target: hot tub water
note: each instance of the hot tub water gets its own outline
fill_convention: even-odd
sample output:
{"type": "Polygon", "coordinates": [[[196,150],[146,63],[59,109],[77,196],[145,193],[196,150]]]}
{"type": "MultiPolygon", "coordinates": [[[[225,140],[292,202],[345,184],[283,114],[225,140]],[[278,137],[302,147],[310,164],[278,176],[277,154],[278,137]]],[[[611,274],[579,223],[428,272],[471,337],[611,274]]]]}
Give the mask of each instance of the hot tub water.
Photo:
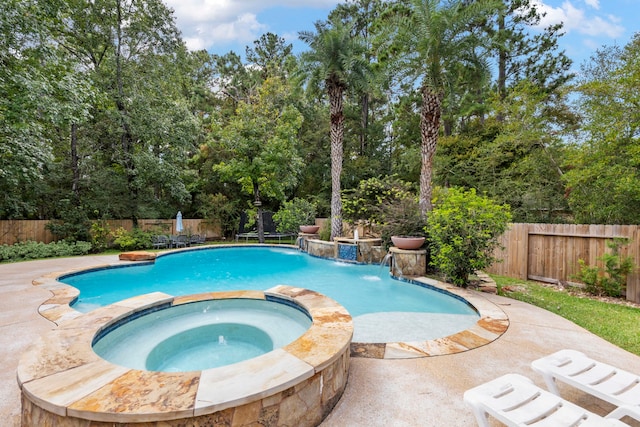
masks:
{"type": "Polygon", "coordinates": [[[253,358],[289,344],[305,332],[311,326],[311,320],[304,312],[294,307],[273,301],[249,299],[223,299],[197,302],[158,310],[132,319],[118,322],[117,326],[100,335],[93,344],[94,351],[103,358],[115,364],[131,368],[152,371],[179,372],[200,370],[227,365],[253,358]]]}

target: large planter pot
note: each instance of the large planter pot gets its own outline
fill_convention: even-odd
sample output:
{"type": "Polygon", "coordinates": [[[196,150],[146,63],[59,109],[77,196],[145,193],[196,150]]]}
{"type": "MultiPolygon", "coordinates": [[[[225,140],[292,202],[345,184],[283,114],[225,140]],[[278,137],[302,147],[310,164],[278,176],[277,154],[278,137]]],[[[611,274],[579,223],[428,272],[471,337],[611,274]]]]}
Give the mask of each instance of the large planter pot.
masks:
{"type": "Polygon", "coordinates": [[[299,226],[299,228],[302,233],[311,234],[315,234],[319,231],[320,227],[321,226],[315,225],[303,225],[299,226]]]}
{"type": "Polygon", "coordinates": [[[420,237],[398,236],[392,236],[391,238],[393,245],[399,249],[409,250],[413,250],[418,249],[423,245],[425,241],[425,237],[420,237]]]}

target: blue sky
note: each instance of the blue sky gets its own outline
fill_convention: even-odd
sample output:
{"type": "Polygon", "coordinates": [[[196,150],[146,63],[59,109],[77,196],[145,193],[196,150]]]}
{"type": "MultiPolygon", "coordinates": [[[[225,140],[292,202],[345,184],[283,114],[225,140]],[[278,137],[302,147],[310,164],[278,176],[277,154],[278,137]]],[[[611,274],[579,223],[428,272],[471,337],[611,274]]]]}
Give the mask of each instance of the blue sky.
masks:
{"type": "MultiPolygon", "coordinates": [[[[206,49],[213,53],[223,54],[232,50],[244,56],[245,47],[268,31],[283,37],[293,45],[297,52],[305,49],[305,45],[297,40],[298,31],[314,30],[314,21],[325,19],[330,11],[341,1],[337,0],[164,0],[167,5],[175,10],[178,25],[190,49],[206,49]]],[[[588,59],[595,50],[604,46],[618,45],[623,46],[630,41],[633,34],[640,31],[640,0],[533,0],[548,14],[542,24],[564,22],[566,35],[559,41],[577,69],[582,62],[588,59]]]]}

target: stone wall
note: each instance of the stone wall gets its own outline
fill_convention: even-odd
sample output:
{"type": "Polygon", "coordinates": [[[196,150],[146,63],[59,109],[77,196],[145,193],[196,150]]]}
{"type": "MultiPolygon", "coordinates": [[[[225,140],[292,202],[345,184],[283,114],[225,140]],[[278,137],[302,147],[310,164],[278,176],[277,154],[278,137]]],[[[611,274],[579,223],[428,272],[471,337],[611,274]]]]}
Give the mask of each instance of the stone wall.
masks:
{"type": "Polygon", "coordinates": [[[309,239],[307,242],[307,252],[311,255],[323,258],[336,258],[336,250],[334,242],[320,240],[309,239]]]}
{"type": "Polygon", "coordinates": [[[22,394],[22,427],[54,426],[103,427],[120,425],[144,427],[215,426],[243,427],[268,426],[317,426],[333,408],[342,395],[346,386],[350,362],[350,345],[353,334],[353,322],[346,309],[333,300],[308,289],[278,285],[266,291],[226,291],[174,297],[158,292],[135,297],[83,314],[62,323],[39,339],[22,357],[18,367],[17,378],[22,394]],[[268,297],[286,301],[302,308],[312,319],[311,327],[297,339],[287,345],[251,359],[220,367],[188,372],[154,372],[127,368],[115,365],[101,358],[93,351],[91,344],[97,333],[112,324],[140,312],[169,304],[174,306],[207,300],[245,298],[264,300],[268,297]]]}
{"type": "Polygon", "coordinates": [[[423,276],[426,274],[427,260],[426,250],[403,250],[395,247],[391,247],[390,252],[392,256],[391,263],[391,272],[394,277],[408,277],[423,276]]]}
{"type": "MultiPolygon", "coordinates": [[[[350,360],[349,352],[345,351],[341,356],[323,370],[310,378],[286,390],[247,404],[196,417],[152,422],[131,423],[127,421],[126,426],[154,427],[215,426],[250,427],[260,426],[265,427],[295,426],[306,427],[317,426],[331,411],[343,394],[347,382],[350,360]]],[[[65,416],[61,416],[45,410],[22,396],[22,427],[45,426],[87,427],[88,420],[65,416]]],[[[91,421],[91,427],[111,427],[125,424],[91,421]]]]}

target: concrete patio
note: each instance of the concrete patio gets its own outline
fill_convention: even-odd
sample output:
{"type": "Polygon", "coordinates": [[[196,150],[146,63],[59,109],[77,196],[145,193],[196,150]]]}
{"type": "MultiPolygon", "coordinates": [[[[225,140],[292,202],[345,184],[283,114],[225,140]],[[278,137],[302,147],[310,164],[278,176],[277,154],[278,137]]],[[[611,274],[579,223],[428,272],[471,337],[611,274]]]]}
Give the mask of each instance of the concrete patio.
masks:
{"type": "MultiPolygon", "coordinates": [[[[530,367],[530,361],[563,348],[573,348],[584,352],[590,356],[635,372],[640,372],[640,358],[605,341],[564,319],[534,306],[490,294],[480,296],[499,306],[510,317],[510,327],[504,335],[489,345],[459,354],[426,358],[395,360],[352,358],[350,375],[345,393],[333,411],[322,423],[322,427],[368,426],[474,426],[475,421],[468,407],[463,403],[462,394],[467,389],[506,373],[519,373],[529,377],[543,388],[543,381],[530,367]]],[[[0,358],[3,362],[0,366],[0,419],[3,426],[20,426],[20,394],[16,379],[16,370],[20,356],[36,337],[55,326],[38,314],[37,307],[50,297],[50,292],[32,285],[32,281],[48,273],[119,262],[116,255],[43,260],[0,265],[0,358]]],[[[610,405],[568,388],[560,386],[564,397],[594,412],[604,415],[612,409],[610,405]]],[[[623,419],[631,425],[640,426],[635,420],[623,419]]]]}

